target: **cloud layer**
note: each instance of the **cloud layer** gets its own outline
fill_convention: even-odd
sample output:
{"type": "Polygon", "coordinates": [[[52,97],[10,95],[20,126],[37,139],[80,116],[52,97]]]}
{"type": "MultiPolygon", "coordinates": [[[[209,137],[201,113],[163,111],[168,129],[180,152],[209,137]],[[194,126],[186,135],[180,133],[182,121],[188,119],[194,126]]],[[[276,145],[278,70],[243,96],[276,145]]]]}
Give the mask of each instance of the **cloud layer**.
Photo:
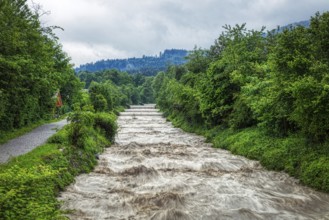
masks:
{"type": "Polygon", "coordinates": [[[77,65],[102,59],[111,59],[147,55],[154,55],[167,48],[177,48],[192,49],[195,45],[206,48],[211,45],[222,30],[222,26],[226,24],[241,24],[246,22],[248,28],[260,29],[263,25],[272,30],[277,26],[308,19],[318,11],[323,12],[329,10],[329,0],[323,0],[242,0],[137,0],[58,0],[54,1],[44,0],[33,0],[34,3],[42,5],[44,11],[51,11],[50,15],[41,17],[45,25],[58,25],[66,30],[56,32],[59,37],[64,49],[72,58],[72,62],[77,65]]]}

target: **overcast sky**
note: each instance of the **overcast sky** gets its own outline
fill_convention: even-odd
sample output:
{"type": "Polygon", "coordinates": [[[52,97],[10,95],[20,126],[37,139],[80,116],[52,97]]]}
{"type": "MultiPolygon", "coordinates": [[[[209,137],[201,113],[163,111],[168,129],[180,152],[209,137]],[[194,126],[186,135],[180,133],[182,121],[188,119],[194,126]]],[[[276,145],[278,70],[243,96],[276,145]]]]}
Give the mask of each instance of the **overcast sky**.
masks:
{"type": "MultiPolygon", "coordinates": [[[[263,25],[272,30],[278,26],[308,19],[318,11],[322,12],[329,11],[329,0],[33,0],[33,2],[41,5],[44,11],[50,11],[49,15],[42,16],[43,25],[47,26],[56,25],[62,27],[65,31],[56,31],[62,45],[76,66],[89,62],[93,62],[102,59],[110,59],[134,57],[140,57],[144,55],[155,55],[164,50],[173,48],[190,50],[196,45],[203,48],[208,48],[221,33],[223,25],[228,24],[232,25],[246,23],[248,29],[260,29],[263,25]]],[[[32,0],[27,0],[31,4],[32,0]]]]}

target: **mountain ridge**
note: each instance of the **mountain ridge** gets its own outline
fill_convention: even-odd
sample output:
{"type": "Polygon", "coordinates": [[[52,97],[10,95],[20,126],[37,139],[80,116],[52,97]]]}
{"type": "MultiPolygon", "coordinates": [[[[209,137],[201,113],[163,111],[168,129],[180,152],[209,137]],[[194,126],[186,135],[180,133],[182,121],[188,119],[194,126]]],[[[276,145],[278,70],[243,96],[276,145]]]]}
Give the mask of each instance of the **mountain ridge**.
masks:
{"type": "Polygon", "coordinates": [[[140,58],[132,57],[134,58],[118,59],[114,59],[100,60],[98,61],[81,65],[74,70],[77,72],[84,71],[93,72],[100,71],[108,69],[114,69],[132,74],[136,74],[141,73],[149,76],[157,74],[160,71],[164,71],[171,65],[181,65],[186,63],[186,56],[188,55],[188,51],[184,49],[167,49],[155,56],[148,56],[142,55],[144,56],[140,58]]]}
{"type": "Polygon", "coordinates": [[[300,26],[307,28],[310,26],[310,20],[302,20],[304,21],[295,22],[287,25],[281,26],[277,26],[277,28],[272,30],[276,32],[274,33],[279,33],[283,32],[283,31],[288,29],[293,28],[300,26]]]}

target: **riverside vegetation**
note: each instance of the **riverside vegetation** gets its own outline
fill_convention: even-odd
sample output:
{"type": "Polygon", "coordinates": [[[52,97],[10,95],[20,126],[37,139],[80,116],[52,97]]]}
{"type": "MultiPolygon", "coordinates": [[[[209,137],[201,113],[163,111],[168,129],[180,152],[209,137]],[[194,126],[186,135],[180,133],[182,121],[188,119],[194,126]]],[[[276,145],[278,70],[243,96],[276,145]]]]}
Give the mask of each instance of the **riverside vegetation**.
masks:
{"type": "Polygon", "coordinates": [[[154,87],[157,103],[161,110],[178,126],[190,131],[205,135],[217,147],[223,148],[252,159],[259,160],[265,167],[280,171],[282,170],[299,179],[303,183],[322,191],[329,192],[329,56],[329,11],[322,14],[318,13],[310,19],[310,28],[300,27],[292,27],[278,34],[275,30],[266,34],[262,31],[247,30],[245,25],[225,26],[225,30],[208,50],[196,49],[189,55],[189,62],[184,66],[171,68],[165,73],[159,73],[154,80],[154,87]]]}

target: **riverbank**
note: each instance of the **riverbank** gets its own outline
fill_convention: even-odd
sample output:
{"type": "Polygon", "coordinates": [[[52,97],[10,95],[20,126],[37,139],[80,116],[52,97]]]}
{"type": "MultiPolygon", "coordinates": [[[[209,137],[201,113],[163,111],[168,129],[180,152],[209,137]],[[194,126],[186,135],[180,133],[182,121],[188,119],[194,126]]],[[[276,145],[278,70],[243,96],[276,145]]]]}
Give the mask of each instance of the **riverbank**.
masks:
{"type": "Polygon", "coordinates": [[[169,118],[175,126],[179,127],[186,131],[199,134],[205,136],[209,142],[213,143],[214,147],[230,150],[234,154],[241,155],[251,159],[260,161],[261,164],[268,169],[278,171],[283,171],[296,178],[299,179],[302,184],[324,192],[329,193],[329,144],[328,142],[321,144],[313,144],[307,143],[306,139],[301,136],[295,134],[284,138],[272,137],[267,134],[261,129],[256,127],[233,131],[229,129],[224,129],[218,128],[208,129],[189,124],[181,118],[177,117],[169,117],[169,118]]]}
{"type": "Polygon", "coordinates": [[[78,174],[90,172],[97,163],[96,155],[101,152],[107,147],[110,146],[116,131],[115,114],[83,112],[74,112],[70,117],[71,123],[54,135],[43,145],[24,155],[16,157],[7,163],[0,166],[0,219],[66,219],[63,215],[59,208],[60,204],[56,198],[59,192],[66,186],[70,184],[78,174]]]}

